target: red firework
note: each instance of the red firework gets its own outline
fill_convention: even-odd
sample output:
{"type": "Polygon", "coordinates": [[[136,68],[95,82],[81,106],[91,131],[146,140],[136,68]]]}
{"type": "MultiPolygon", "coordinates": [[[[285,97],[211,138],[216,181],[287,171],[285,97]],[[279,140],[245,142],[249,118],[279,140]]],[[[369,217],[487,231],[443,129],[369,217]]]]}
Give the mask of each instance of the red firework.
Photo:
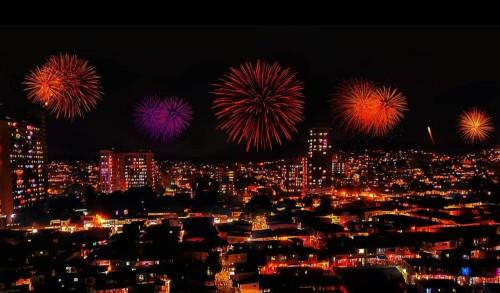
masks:
{"type": "Polygon", "coordinates": [[[407,111],[407,102],[405,96],[395,88],[388,86],[382,86],[375,89],[375,108],[373,118],[373,134],[380,137],[388,134],[399,122],[404,116],[404,112],[407,111]]]}
{"type": "Polygon", "coordinates": [[[303,120],[303,104],[302,83],[295,78],[296,74],[287,69],[283,69],[278,63],[269,64],[258,59],[254,64],[248,62],[243,64],[238,68],[230,68],[230,72],[223,76],[218,83],[214,83],[215,89],[211,92],[216,96],[212,108],[216,111],[215,115],[219,122],[218,129],[225,131],[228,135],[230,141],[245,144],[247,152],[252,146],[256,149],[271,149],[274,143],[282,144],[283,139],[290,140],[293,133],[297,132],[297,124],[303,120]]]}
{"type": "Polygon", "coordinates": [[[373,125],[374,110],[376,105],[374,97],[375,95],[375,87],[372,82],[361,79],[355,79],[341,83],[334,101],[334,106],[340,117],[345,127],[368,135],[372,131],[373,125]]]}
{"type": "Polygon", "coordinates": [[[100,78],[96,73],[95,69],[85,60],[80,59],[75,55],[61,54],[59,55],[50,57],[45,65],[37,68],[28,75],[25,81],[26,89],[28,93],[28,97],[33,101],[41,104],[58,117],[62,116],[66,118],[83,117],[84,113],[93,109],[102,95],[100,83],[100,78]]]}
{"type": "Polygon", "coordinates": [[[28,93],[28,97],[30,100],[38,102],[46,106],[55,99],[57,99],[61,96],[63,89],[63,78],[61,74],[55,70],[48,66],[44,66],[35,68],[26,78],[24,83],[26,86],[26,90],[28,93]]]}
{"type": "Polygon", "coordinates": [[[388,86],[377,86],[372,82],[360,79],[343,82],[340,86],[334,100],[334,109],[340,117],[345,127],[352,130],[365,134],[381,137],[387,135],[398,123],[404,117],[404,113],[407,109],[407,104],[406,99],[402,93],[396,89],[388,86]]]}

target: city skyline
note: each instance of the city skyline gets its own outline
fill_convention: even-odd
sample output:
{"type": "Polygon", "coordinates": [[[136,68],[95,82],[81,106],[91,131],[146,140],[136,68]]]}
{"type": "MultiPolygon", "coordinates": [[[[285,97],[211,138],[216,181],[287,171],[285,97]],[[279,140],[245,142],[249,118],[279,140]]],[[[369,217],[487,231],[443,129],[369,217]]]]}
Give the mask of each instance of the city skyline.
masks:
{"type": "MultiPolygon", "coordinates": [[[[499,58],[492,54],[497,45],[490,36],[496,32],[496,26],[485,29],[474,27],[406,27],[404,33],[402,27],[290,27],[252,26],[234,27],[189,27],[127,27],[73,27],[72,34],[65,36],[64,41],[58,38],[68,27],[14,27],[6,32],[6,37],[14,40],[1,49],[5,56],[10,56],[2,70],[2,82],[5,92],[0,101],[4,113],[15,117],[26,112],[38,117],[42,107],[28,103],[21,85],[24,77],[34,65],[43,63],[48,56],[65,52],[78,55],[88,60],[102,78],[103,95],[95,110],[88,113],[86,117],[72,121],[56,119],[46,112],[49,159],[93,159],[99,150],[114,147],[118,150],[152,149],[161,158],[204,160],[255,160],[282,157],[283,152],[292,156],[299,155],[306,145],[307,129],[316,126],[332,127],[332,144],[334,148],[365,148],[378,147],[390,149],[420,148],[443,151],[474,150],[477,146],[469,146],[462,141],[457,132],[457,121],[461,112],[473,106],[478,106],[493,116],[493,125],[498,125],[498,118],[494,110],[499,108],[497,94],[500,83],[494,74],[490,74],[499,58]],[[221,130],[216,130],[217,122],[210,107],[214,97],[210,94],[213,84],[231,67],[260,58],[270,62],[278,62],[295,72],[304,85],[304,121],[298,124],[298,132],[280,146],[275,144],[272,150],[246,152],[243,146],[227,141],[227,137],[221,130]],[[333,121],[330,108],[330,97],[342,80],[359,77],[395,86],[407,97],[409,109],[404,119],[383,139],[345,133],[338,121],[333,121]],[[193,107],[193,123],[178,139],[166,144],[151,142],[135,128],[131,116],[134,107],[142,98],[157,94],[183,96],[193,107]],[[25,53],[22,61],[13,57],[21,48],[25,38],[36,31],[50,31],[50,41],[39,44],[40,48],[25,53]],[[378,46],[374,48],[359,46],[365,41],[379,38],[378,46]],[[204,42],[210,38],[226,42],[229,47],[222,47],[216,42],[204,42]],[[489,44],[484,51],[475,48],[473,42],[489,44]],[[432,128],[435,144],[427,136],[427,126],[432,128]],[[159,37],[165,34],[169,35],[174,46],[159,37]],[[153,41],[157,45],[150,48],[144,45],[153,41]],[[432,50],[424,45],[425,41],[433,44],[432,50]]],[[[484,146],[498,145],[498,127],[484,146]]]]}
{"type": "Polygon", "coordinates": [[[391,26],[0,26],[3,42],[0,51],[0,292],[72,292],[117,293],[223,292],[232,293],[305,292],[366,293],[500,292],[499,244],[500,226],[500,143],[499,138],[500,80],[500,27],[391,26]]]}

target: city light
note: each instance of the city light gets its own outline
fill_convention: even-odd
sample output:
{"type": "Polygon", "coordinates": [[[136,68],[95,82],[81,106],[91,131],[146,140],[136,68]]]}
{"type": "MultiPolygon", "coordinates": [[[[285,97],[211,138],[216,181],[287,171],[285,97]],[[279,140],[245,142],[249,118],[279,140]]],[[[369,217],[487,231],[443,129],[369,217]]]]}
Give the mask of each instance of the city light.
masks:
{"type": "Polygon", "coordinates": [[[0,110],[0,292],[84,292],[107,293],[148,292],[388,292],[498,292],[500,287],[499,236],[500,155],[496,127],[498,112],[500,27],[354,27],[276,26],[131,26],[57,27],[7,26],[3,29],[0,110]]]}

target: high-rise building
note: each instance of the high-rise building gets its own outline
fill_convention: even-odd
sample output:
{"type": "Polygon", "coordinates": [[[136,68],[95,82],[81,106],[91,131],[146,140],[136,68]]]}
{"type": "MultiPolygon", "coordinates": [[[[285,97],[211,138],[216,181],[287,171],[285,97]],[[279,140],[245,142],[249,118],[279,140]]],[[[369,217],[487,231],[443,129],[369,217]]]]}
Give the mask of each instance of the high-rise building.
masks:
{"type": "Polygon", "coordinates": [[[225,167],[224,165],[219,165],[214,168],[214,178],[218,183],[222,183],[224,179],[224,175],[225,167]]]}
{"type": "Polygon", "coordinates": [[[53,195],[60,195],[66,193],[70,187],[74,183],[73,170],[73,166],[67,163],[61,162],[51,162],[48,166],[48,194],[52,196],[53,195]]]}
{"type": "Polygon", "coordinates": [[[116,191],[124,191],[130,188],[148,186],[155,190],[157,185],[158,177],[158,169],[152,152],[148,151],[144,151],[129,153],[119,153],[109,150],[100,151],[100,192],[109,193],[116,191]]]}
{"type": "Polygon", "coordinates": [[[87,185],[91,186],[96,190],[98,190],[100,175],[100,169],[98,164],[96,163],[88,163],[85,165],[86,173],[86,178],[85,185],[87,185]]]}
{"type": "Polygon", "coordinates": [[[231,195],[235,195],[235,188],[234,183],[235,175],[235,171],[228,167],[228,166],[221,165],[216,167],[215,168],[214,176],[215,180],[219,183],[220,192],[223,194],[231,195]]]}
{"type": "Polygon", "coordinates": [[[308,141],[307,166],[307,185],[309,192],[316,193],[323,193],[328,191],[332,186],[332,152],[329,134],[330,129],[322,127],[323,128],[313,128],[309,130],[308,141]]]}
{"type": "Polygon", "coordinates": [[[332,172],[333,176],[337,176],[337,177],[345,175],[346,171],[346,165],[344,161],[339,155],[334,155],[336,156],[332,156],[332,172]]]}
{"type": "Polygon", "coordinates": [[[224,171],[224,178],[220,186],[221,192],[224,194],[235,195],[235,187],[234,183],[235,177],[235,171],[229,169],[224,171]]]}
{"type": "Polygon", "coordinates": [[[11,222],[11,215],[23,207],[31,206],[36,202],[46,197],[46,154],[45,131],[43,127],[26,121],[18,121],[8,118],[0,120],[0,214],[7,223],[11,222]]]}
{"type": "Polygon", "coordinates": [[[307,181],[305,177],[305,172],[306,168],[305,164],[307,159],[304,157],[300,157],[298,158],[285,160],[279,164],[280,175],[279,176],[281,185],[284,191],[290,193],[297,195],[305,193],[307,185],[306,184],[307,181]]]}

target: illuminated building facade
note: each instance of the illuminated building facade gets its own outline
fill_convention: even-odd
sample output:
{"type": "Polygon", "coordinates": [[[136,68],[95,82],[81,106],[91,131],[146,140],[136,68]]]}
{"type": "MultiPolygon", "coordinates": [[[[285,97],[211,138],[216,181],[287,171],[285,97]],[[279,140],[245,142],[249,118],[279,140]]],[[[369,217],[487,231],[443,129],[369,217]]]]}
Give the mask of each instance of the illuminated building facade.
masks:
{"type": "Polygon", "coordinates": [[[66,192],[74,181],[72,175],[72,166],[66,163],[60,162],[51,162],[48,166],[48,195],[60,195],[66,192]]]}
{"type": "Polygon", "coordinates": [[[59,162],[53,161],[48,164],[48,194],[52,196],[64,194],[70,192],[82,191],[82,187],[91,186],[94,190],[98,190],[100,170],[97,163],[90,163],[78,161],[70,163],[66,162],[59,162]]]}
{"type": "Polygon", "coordinates": [[[339,157],[341,156],[333,156],[332,159],[332,174],[338,176],[344,175],[346,171],[346,165],[344,161],[339,157]]]}
{"type": "Polygon", "coordinates": [[[214,173],[214,177],[215,179],[218,183],[222,183],[224,179],[224,175],[225,167],[222,165],[215,167],[214,173]]]}
{"type": "Polygon", "coordinates": [[[307,181],[305,172],[307,159],[305,157],[295,158],[297,159],[284,160],[279,166],[280,172],[281,186],[285,192],[288,192],[294,194],[303,194],[305,193],[307,181]]]}
{"type": "Polygon", "coordinates": [[[119,178],[124,177],[118,175],[124,172],[118,168],[122,165],[120,161],[120,157],[116,155],[113,151],[104,150],[99,152],[100,158],[100,177],[99,184],[101,192],[106,193],[110,193],[116,190],[120,190],[124,189],[124,186],[119,178]]]}
{"type": "Polygon", "coordinates": [[[234,184],[235,176],[235,171],[230,169],[226,166],[216,166],[214,174],[215,180],[219,183],[220,189],[221,194],[234,195],[235,193],[235,188],[234,184]]]}
{"type": "Polygon", "coordinates": [[[149,151],[129,153],[115,153],[114,151],[104,150],[100,152],[100,190],[104,193],[110,193],[116,191],[124,191],[130,188],[134,188],[148,186],[155,190],[158,182],[158,170],[153,153],[149,151]]]}
{"type": "Polygon", "coordinates": [[[332,152],[329,134],[330,128],[313,128],[309,130],[308,142],[307,165],[307,186],[309,191],[315,193],[321,193],[326,191],[332,187],[332,152]]]}
{"type": "Polygon", "coordinates": [[[88,163],[83,165],[85,173],[84,182],[83,180],[82,185],[86,185],[91,186],[96,190],[98,189],[100,175],[100,171],[99,166],[97,163],[88,163]]]}
{"type": "Polygon", "coordinates": [[[18,121],[10,119],[0,120],[0,214],[7,223],[11,221],[11,215],[18,210],[24,207],[31,206],[37,201],[46,197],[46,155],[45,132],[43,127],[24,121],[18,121]]]}

